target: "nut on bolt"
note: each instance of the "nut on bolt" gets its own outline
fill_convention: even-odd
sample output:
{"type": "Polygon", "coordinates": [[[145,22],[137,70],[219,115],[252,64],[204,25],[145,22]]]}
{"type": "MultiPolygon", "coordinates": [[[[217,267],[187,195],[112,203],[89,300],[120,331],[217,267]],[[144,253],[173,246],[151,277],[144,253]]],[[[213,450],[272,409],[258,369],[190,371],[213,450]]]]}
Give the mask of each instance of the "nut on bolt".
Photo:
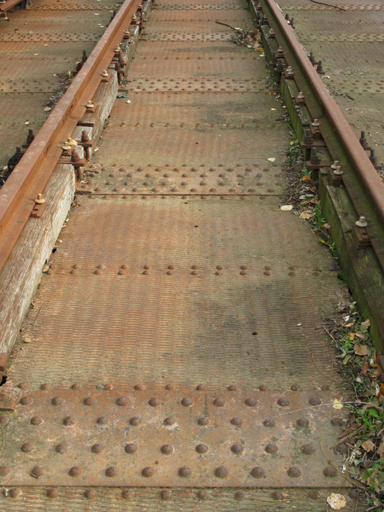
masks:
{"type": "Polygon", "coordinates": [[[41,193],[40,192],[34,200],[35,203],[37,204],[41,204],[45,203],[45,199],[41,193]]]}
{"type": "Polygon", "coordinates": [[[359,227],[364,228],[368,226],[368,224],[365,217],[364,216],[360,216],[359,219],[355,224],[359,227]]]}

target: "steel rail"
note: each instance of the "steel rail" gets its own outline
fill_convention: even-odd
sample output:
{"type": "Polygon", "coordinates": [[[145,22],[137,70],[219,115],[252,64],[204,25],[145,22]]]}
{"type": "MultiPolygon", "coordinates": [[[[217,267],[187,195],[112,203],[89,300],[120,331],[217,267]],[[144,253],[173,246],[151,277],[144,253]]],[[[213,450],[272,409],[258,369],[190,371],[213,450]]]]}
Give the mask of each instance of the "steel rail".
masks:
{"type": "Polygon", "coordinates": [[[317,98],[324,110],[346,152],[358,174],[363,185],[369,194],[375,209],[379,215],[383,223],[384,221],[384,185],[375,168],[364,150],[361,146],[353,130],[343,114],[335,100],[331,96],[322,80],[308,58],[301,44],[295,35],[277,4],[274,0],[262,0],[266,5],[273,16],[273,20],[277,25],[290,49],[296,57],[299,62],[303,72],[311,87],[311,91],[316,94],[317,98]]]}
{"type": "Polygon", "coordinates": [[[122,41],[124,29],[130,25],[131,16],[136,10],[141,0],[126,0],[123,4],[64,95],[57,104],[37,134],[34,140],[25,153],[0,191],[0,271],[4,266],[27,221],[34,206],[34,198],[42,192],[62,153],[61,145],[72,133],[77,124],[81,121],[86,110],[85,105],[94,95],[100,83],[102,71],[108,67],[113,57],[114,46],[122,41]]]}
{"type": "Polygon", "coordinates": [[[3,3],[0,3],[0,12],[5,12],[11,9],[18,4],[22,2],[22,0],[8,0],[3,3]]]}

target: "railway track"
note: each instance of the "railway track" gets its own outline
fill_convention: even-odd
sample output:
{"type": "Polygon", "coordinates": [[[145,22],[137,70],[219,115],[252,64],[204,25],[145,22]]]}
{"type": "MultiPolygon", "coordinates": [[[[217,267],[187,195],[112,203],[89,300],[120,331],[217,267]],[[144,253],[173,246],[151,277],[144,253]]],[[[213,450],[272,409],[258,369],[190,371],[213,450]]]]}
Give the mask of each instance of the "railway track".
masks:
{"type": "Polygon", "coordinates": [[[335,354],[326,341],[323,323],[348,296],[348,287],[332,272],[333,257],[297,216],[280,207],[286,181],[285,157],[293,134],[283,120],[287,111],[317,186],[349,285],[363,314],[371,320],[371,335],[379,352],[383,338],[382,274],[383,251],[383,183],[366,151],[359,142],[316,70],[274,0],[261,0],[261,4],[207,0],[203,5],[179,0],[155,3],[126,0],[0,191],[0,286],[2,290],[0,368],[4,375],[0,398],[0,483],[5,491],[0,498],[4,510],[135,510],[160,508],[166,510],[291,510],[323,510],[328,496],[342,492],[346,510],[358,510],[358,483],[344,469],[347,446],[338,442],[339,428],[346,423],[348,395],[342,378],[333,371],[335,354]],[[233,44],[233,34],[224,24],[252,31],[257,20],[269,71],[259,53],[233,44]],[[271,88],[284,99],[284,105],[271,94],[271,88]]]}

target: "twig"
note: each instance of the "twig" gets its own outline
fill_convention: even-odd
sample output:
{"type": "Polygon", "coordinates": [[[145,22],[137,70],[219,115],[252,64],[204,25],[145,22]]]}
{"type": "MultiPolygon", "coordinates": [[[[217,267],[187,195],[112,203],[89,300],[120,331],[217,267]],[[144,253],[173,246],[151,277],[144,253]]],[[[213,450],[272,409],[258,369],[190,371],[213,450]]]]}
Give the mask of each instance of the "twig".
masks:
{"type": "Polygon", "coordinates": [[[341,473],[341,471],[334,465],[330,459],[328,459],[324,452],[321,441],[319,442],[320,444],[321,450],[325,459],[326,459],[329,464],[331,464],[338,473],[347,480],[353,485],[361,489],[365,489],[365,488],[356,482],[355,482],[351,480],[341,473]]]}
{"type": "MultiPolygon", "coordinates": [[[[324,373],[324,372],[320,370],[315,361],[313,353],[311,354],[312,358],[314,364],[317,369],[324,377],[329,378],[329,376],[324,373]]],[[[335,378],[331,377],[331,380],[334,381],[334,379],[335,378]]]]}
{"type": "Polygon", "coordinates": [[[251,498],[256,501],[273,503],[282,502],[287,502],[297,500],[302,498],[309,494],[310,491],[309,491],[304,494],[300,496],[292,498],[289,498],[281,500],[267,500],[265,499],[251,498]]]}
{"type": "Polygon", "coordinates": [[[359,493],[357,493],[356,505],[354,511],[355,512],[357,511],[357,509],[359,501],[359,493]]]}
{"type": "Polygon", "coordinates": [[[329,448],[332,449],[334,448],[343,442],[350,437],[354,436],[357,433],[364,427],[364,425],[360,427],[359,428],[354,430],[348,434],[344,436],[334,445],[329,448]]]}
{"type": "Polygon", "coordinates": [[[323,326],[324,329],[331,338],[332,340],[336,342],[336,341],[335,339],[327,329],[327,328],[323,326]]]}
{"type": "Polygon", "coordinates": [[[347,10],[343,8],[335,5],[333,5],[316,0],[309,0],[312,2],[317,4],[324,5],[330,7],[331,7],[344,11],[346,11],[347,10]]]}
{"type": "Polygon", "coordinates": [[[217,21],[214,22],[217,24],[218,24],[229,27],[230,28],[235,31],[238,31],[238,29],[236,29],[236,28],[229,25],[225,23],[217,21]]]}

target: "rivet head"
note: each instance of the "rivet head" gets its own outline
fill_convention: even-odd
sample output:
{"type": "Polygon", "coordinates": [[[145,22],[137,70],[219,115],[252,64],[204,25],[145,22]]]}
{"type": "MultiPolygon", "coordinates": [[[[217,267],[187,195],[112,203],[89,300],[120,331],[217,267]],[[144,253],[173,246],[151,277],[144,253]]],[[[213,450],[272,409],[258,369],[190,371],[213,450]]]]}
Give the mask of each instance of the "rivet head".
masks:
{"type": "Polygon", "coordinates": [[[21,450],[26,453],[30,452],[34,450],[34,445],[31,443],[27,442],[22,445],[21,450]]]}
{"type": "Polygon", "coordinates": [[[359,492],[355,489],[351,490],[350,490],[348,494],[351,499],[356,500],[359,494],[359,492]]]}
{"type": "Polygon", "coordinates": [[[69,475],[73,477],[79,477],[82,473],[82,469],[76,465],[69,470],[69,475]]]}
{"type": "Polygon", "coordinates": [[[142,475],[147,478],[148,478],[152,477],[155,473],[155,470],[151,467],[145,467],[142,471],[142,475]]]}
{"type": "Polygon", "coordinates": [[[179,473],[178,471],[180,477],[185,478],[189,477],[191,475],[191,471],[190,468],[186,467],[183,467],[179,469],[179,473]]]}
{"type": "Polygon", "coordinates": [[[11,488],[13,489],[10,489],[8,494],[9,494],[10,497],[15,499],[21,496],[22,494],[22,493],[21,489],[15,488],[11,488]]]}
{"type": "Polygon", "coordinates": [[[175,420],[171,417],[168,417],[164,419],[163,423],[167,426],[171,426],[175,424],[175,420]]]}
{"type": "Polygon", "coordinates": [[[85,498],[90,499],[95,499],[96,497],[96,493],[94,489],[87,489],[84,494],[85,498]]]}
{"type": "Polygon", "coordinates": [[[116,400],[116,404],[119,406],[126,406],[128,403],[128,399],[125,397],[120,397],[116,400]]]}
{"type": "Polygon", "coordinates": [[[23,390],[29,389],[28,388],[28,384],[23,382],[18,385],[18,387],[23,390]]]}
{"type": "Polygon", "coordinates": [[[57,489],[48,489],[47,492],[47,497],[52,499],[57,497],[58,495],[59,494],[57,489]]]}
{"type": "Polygon", "coordinates": [[[135,444],[131,443],[127,444],[126,444],[125,448],[124,448],[127,453],[135,453],[137,450],[137,446],[135,444]]]}
{"type": "Polygon", "coordinates": [[[207,499],[208,497],[208,492],[204,490],[201,490],[197,492],[197,497],[200,499],[207,499]]]}
{"type": "Polygon", "coordinates": [[[50,390],[51,388],[51,386],[49,384],[45,383],[43,383],[40,387],[41,390],[50,390]]]}
{"type": "Polygon", "coordinates": [[[245,400],[245,404],[250,407],[252,407],[256,405],[256,400],[252,398],[248,398],[245,400]]]}
{"type": "Polygon", "coordinates": [[[208,446],[204,444],[200,443],[202,444],[197,445],[195,449],[197,453],[202,454],[207,453],[208,451],[208,446]]]}
{"type": "Polygon", "coordinates": [[[167,384],[165,387],[166,390],[173,390],[174,388],[175,387],[171,384],[167,384]]]}
{"type": "Polygon", "coordinates": [[[166,500],[171,499],[172,494],[170,490],[165,490],[161,491],[160,495],[162,499],[166,500]]]}
{"type": "Polygon", "coordinates": [[[265,474],[263,469],[259,467],[254,467],[251,472],[251,475],[255,478],[264,478],[265,474]]]}
{"type": "Polygon", "coordinates": [[[69,416],[68,416],[64,418],[63,423],[64,425],[69,426],[73,426],[75,423],[75,419],[73,417],[69,416]]]}
{"type": "Polygon", "coordinates": [[[274,427],[275,425],[275,420],[273,419],[265,419],[263,422],[264,426],[270,427],[274,427]]]}
{"type": "Polygon", "coordinates": [[[80,384],[76,383],[74,383],[73,385],[72,383],[71,389],[74,390],[79,390],[80,388],[80,384]]]}
{"type": "Polygon", "coordinates": [[[228,473],[227,469],[225,467],[221,466],[215,469],[215,475],[220,478],[223,478],[227,477],[228,473]]]}
{"type": "Polygon", "coordinates": [[[125,499],[130,499],[133,495],[132,491],[128,490],[123,490],[122,493],[122,498],[125,499]]]}
{"type": "Polygon", "coordinates": [[[174,449],[173,449],[172,445],[166,444],[161,447],[161,452],[164,454],[168,455],[172,453],[173,453],[174,449]]]}
{"type": "Polygon", "coordinates": [[[236,389],[237,389],[235,385],[230,385],[227,387],[228,391],[236,391],[236,389]]]}
{"type": "Polygon", "coordinates": [[[91,406],[95,404],[95,399],[92,397],[86,397],[84,400],[84,405],[89,406],[91,406]]]}
{"type": "Polygon", "coordinates": [[[217,407],[223,407],[225,405],[225,401],[221,398],[217,398],[213,400],[213,404],[217,407]]]}
{"type": "Polygon", "coordinates": [[[335,477],[337,474],[337,472],[335,468],[331,466],[329,466],[325,468],[323,472],[326,477],[335,477]]]}
{"type": "Polygon", "coordinates": [[[129,423],[133,426],[138,426],[141,422],[140,418],[138,417],[132,417],[129,421],[129,423]]]}
{"type": "Polygon", "coordinates": [[[242,453],[244,449],[242,445],[238,443],[235,443],[235,444],[231,446],[231,451],[236,454],[238,454],[242,453]]]}
{"type": "Polygon", "coordinates": [[[209,424],[209,419],[205,417],[201,417],[203,418],[199,418],[197,421],[198,424],[201,425],[205,426],[209,424]]]}
{"type": "Polygon", "coordinates": [[[330,421],[331,425],[336,426],[341,426],[342,424],[341,420],[338,418],[332,418],[330,421]]]}
{"type": "Polygon", "coordinates": [[[110,466],[112,467],[108,467],[105,472],[106,476],[110,477],[114,477],[117,476],[118,472],[116,467],[110,466]]]}
{"type": "Polygon", "coordinates": [[[288,398],[282,397],[278,399],[277,403],[282,407],[290,406],[289,405],[289,400],[287,399],[288,398]]]}
{"type": "Polygon", "coordinates": [[[148,403],[149,403],[150,406],[155,407],[159,405],[160,404],[160,400],[157,398],[151,398],[148,403]]]}
{"type": "Polygon", "coordinates": [[[54,397],[51,401],[52,405],[57,406],[61,405],[65,402],[64,401],[61,397],[54,397]]]}
{"type": "Polygon", "coordinates": [[[295,478],[299,478],[301,476],[301,472],[299,468],[296,467],[292,467],[288,469],[288,473],[287,471],[288,476],[295,478]]]}
{"type": "Polygon", "coordinates": [[[206,388],[204,384],[200,384],[196,386],[196,390],[198,391],[202,391],[206,389],[206,388]]]}
{"type": "Polygon", "coordinates": [[[32,397],[28,396],[26,396],[21,398],[20,403],[22,405],[30,405],[33,401],[32,397]]]}
{"type": "Polygon", "coordinates": [[[271,495],[273,500],[275,500],[279,501],[283,499],[283,495],[282,492],[278,491],[274,491],[271,495]]]}
{"type": "Polygon", "coordinates": [[[237,417],[235,417],[231,419],[231,424],[235,426],[241,426],[243,422],[242,422],[241,418],[237,417]]]}
{"type": "Polygon", "coordinates": [[[113,390],[113,386],[112,385],[107,383],[107,384],[104,385],[104,389],[105,391],[109,391],[113,390]]]}
{"type": "Polygon", "coordinates": [[[297,385],[292,385],[290,389],[293,391],[297,391],[299,390],[299,386],[297,385]]]}
{"type": "Polygon", "coordinates": [[[241,501],[245,499],[245,495],[243,491],[237,491],[234,496],[236,500],[241,501]]]}
{"type": "Polygon", "coordinates": [[[193,404],[193,400],[191,398],[187,397],[186,397],[181,400],[181,404],[186,407],[191,407],[193,404]]]}
{"type": "Polygon", "coordinates": [[[100,417],[96,420],[98,424],[102,425],[106,425],[108,421],[106,416],[101,416],[103,417],[100,417]]]}
{"type": "Polygon", "coordinates": [[[309,400],[309,404],[313,406],[317,406],[321,404],[321,400],[318,398],[312,398],[309,400]]]}
{"type": "Polygon", "coordinates": [[[101,444],[95,444],[91,447],[91,451],[96,454],[98,454],[102,452],[103,450],[103,445],[101,444]]]}
{"type": "Polygon", "coordinates": [[[308,419],[304,418],[299,418],[296,423],[298,423],[296,424],[302,427],[305,427],[309,425],[309,423],[308,419]]]}
{"type": "Polygon", "coordinates": [[[3,477],[7,476],[10,472],[10,468],[6,466],[0,466],[0,476],[4,476],[3,477]]]}
{"type": "Polygon", "coordinates": [[[64,444],[65,443],[61,443],[56,446],[56,452],[60,453],[64,453],[67,452],[68,448],[68,445],[64,444]]]}
{"type": "Polygon", "coordinates": [[[267,391],[268,389],[268,387],[264,385],[261,385],[257,388],[261,391],[267,391]]]}
{"type": "Polygon", "coordinates": [[[138,384],[134,386],[134,389],[138,391],[145,391],[145,389],[146,389],[144,385],[140,384],[138,384]]]}
{"type": "Polygon", "coordinates": [[[301,447],[301,451],[305,454],[309,455],[313,453],[314,451],[314,449],[312,445],[310,444],[305,444],[301,447]]]}
{"type": "Polygon", "coordinates": [[[38,478],[44,475],[45,473],[45,472],[44,468],[40,466],[36,466],[36,467],[32,469],[31,474],[32,477],[38,478]]]}
{"type": "Polygon", "coordinates": [[[272,454],[277,453],[278,449],[276,445],[272,443],[270,443],[265,447],[265,451],[270,454],[272,454]]]}
{"type": "Polygon", "coordinates": [[[319,491],[311,491],[309,494],[310,498],[315,499],[315,500],[320,499],[321,495],[320,495],[319,491]]]}

